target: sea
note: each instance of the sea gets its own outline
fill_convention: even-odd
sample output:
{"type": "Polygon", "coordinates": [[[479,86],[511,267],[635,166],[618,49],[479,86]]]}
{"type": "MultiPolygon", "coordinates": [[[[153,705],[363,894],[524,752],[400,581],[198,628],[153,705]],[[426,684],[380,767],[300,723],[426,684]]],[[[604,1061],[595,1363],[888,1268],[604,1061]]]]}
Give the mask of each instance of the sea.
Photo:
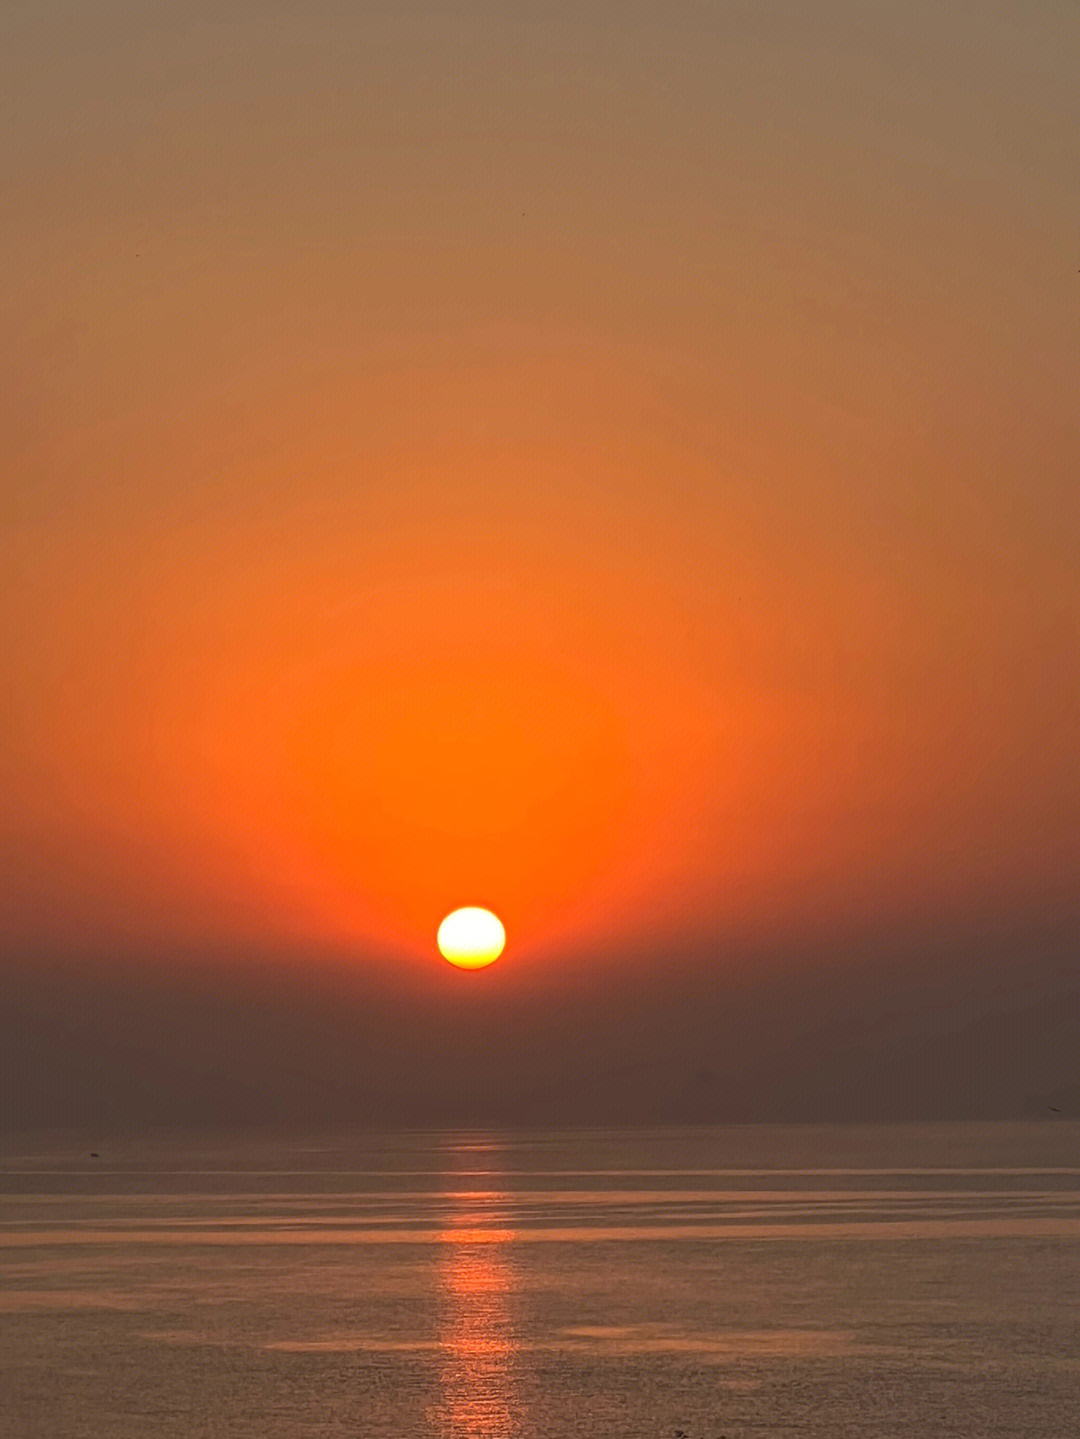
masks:
{"type": "Polygon", "coordinates": [[[1080,1434],[1080,1123],[863,1127],[755,1127],[572,1131],[9,1137],[0,1151],[0,1430],[5,1439],[570,1439],[577,1435],[630,1439],[1073,1439],[1080,1434]]]}

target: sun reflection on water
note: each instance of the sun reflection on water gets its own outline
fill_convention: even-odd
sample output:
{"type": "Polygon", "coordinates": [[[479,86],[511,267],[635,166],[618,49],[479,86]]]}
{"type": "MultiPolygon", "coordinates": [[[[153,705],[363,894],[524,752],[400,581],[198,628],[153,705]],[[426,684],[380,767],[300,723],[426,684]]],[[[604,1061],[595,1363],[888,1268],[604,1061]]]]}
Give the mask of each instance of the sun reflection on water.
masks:
{"type": "Polygon", "coordinates": [[[498,1188],[499,1174],[484,1176],[488,1187],[483,1193],[458,1194],[457,1207],[441,1237],[439,1266],[441,1378],[442,1400],[434,1417],[441,1433],[449,1439],[511,1439],[522,1432],[524,1415],[519,1389],[519,1344],[514,1301],[517,1290],[517,1274],[509,1253],[512,1231],[499,1221],[508,1197],[498,1188]]]}

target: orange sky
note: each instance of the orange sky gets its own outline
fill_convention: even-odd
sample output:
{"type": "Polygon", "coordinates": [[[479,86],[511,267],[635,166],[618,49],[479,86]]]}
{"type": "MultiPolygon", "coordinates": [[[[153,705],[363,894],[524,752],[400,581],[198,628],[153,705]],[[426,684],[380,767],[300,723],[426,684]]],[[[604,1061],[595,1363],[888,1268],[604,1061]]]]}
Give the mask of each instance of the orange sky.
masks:
{"type": "Polygon", "coordinates": [[[264,948],[431,958],[437,921],[458,904],[489,904],[507,923],[506,964],[553,960],[572,949],[706,940],[708,949],[853,918],[1058,903],[1075,882],[1080,807],[1077,420],[1076,76],[1080,23],[1071,3],[793,7],[765,4],[423,6],[406,4],[144,8],[44,4],[13,20],[1,77],[17,123],[5,127],[4,521],[5,785],[3,923],[6,947],[87,954],[264,948]]]}

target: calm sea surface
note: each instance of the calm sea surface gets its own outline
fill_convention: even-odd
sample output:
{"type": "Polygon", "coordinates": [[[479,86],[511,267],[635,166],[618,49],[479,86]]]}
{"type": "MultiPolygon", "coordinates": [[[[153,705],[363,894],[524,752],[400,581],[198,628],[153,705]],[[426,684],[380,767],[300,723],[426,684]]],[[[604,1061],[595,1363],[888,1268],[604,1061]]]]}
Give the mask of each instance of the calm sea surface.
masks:
{"type": "Polygon", "coordinates": [[[1080,1124],[884,1128],[754,1128],[518,1134],[457,1133],[110,1142],[93,1138],[8,1142],[0,1156],[0,1432],[8,1439],[154,1439],[158,1436],[232,1436],[239,1439],[363,1436],[547,1439],[593,1436],[777,1439],[781,1436],[1066,1439],[1080,1435],[1080,1124]]]}

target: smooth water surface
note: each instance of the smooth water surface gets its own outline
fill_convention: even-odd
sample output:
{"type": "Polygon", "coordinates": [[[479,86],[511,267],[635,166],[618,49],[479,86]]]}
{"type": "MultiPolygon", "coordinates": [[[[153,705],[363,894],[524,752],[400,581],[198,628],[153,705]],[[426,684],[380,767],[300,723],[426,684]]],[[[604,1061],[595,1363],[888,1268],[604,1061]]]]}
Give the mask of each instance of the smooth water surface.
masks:
{"type": "Polygon", "coordinates": [[[570,1439],[575,1436],[777,1439],[781,1436],[1060,1439],[1080,1434],[1080,1124],[797,1129],[793,1128],[515,1134],[468,1133],[146,1140],[40,1139],[8,1143],[0,1160],[0,1431],[10,1439],[143,1439],[222,1435],[242,1439],[360,1436],[453,1439],[570,1439]]]}

